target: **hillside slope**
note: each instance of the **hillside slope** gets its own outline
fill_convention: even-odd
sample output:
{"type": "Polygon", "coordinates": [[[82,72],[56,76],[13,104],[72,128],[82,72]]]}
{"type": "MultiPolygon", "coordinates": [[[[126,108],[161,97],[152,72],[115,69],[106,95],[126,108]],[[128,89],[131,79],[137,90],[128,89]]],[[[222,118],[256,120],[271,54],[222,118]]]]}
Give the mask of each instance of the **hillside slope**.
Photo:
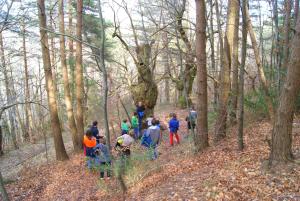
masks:
{"type": "MultiPolygon", "coordinates": [[[[186,134],[186,129],[184,121],[185,111],[177,110],[182,124],[181,131],[182,144],[169,148],[167,132],[164,136],[164,140],[159,149],[160,155],[158,160],[152,161],[136,158],[126,178],[129,189],[126,195],[126,200],[252,200],[300,200],[300,167],[296,164],[291,164],[284,168],[280,167],[274,171],[267,171],[265,160],[268,156],[269,150],[267,144],[264,140],[266,135],[270,134],[271,130],[270,124],[266,122],[256,122],[248,125],[245,131],[245,137],[246,149],[242,152],[237,151],[236,128],[232,128],[229,132],[229,136],[222,142],[216,146],[211,146],[202,153],[196,155],[192,155],[192,144],[190,138],[186,134]]],[[[56,163],[35,168],[26,168],[21,173],[21,179],[13,183],[7,185],[8,190],[11,200],[121,200],[122,196],[118,183],[115,179],[100,181],[98,172],[89,172],[85,167],[84,157],[80,154],[74,154],[69,161],[56,163]]],[[[300,136],[296,128],[294,134],[294,152],[299,158],[300,152],[300,136]]],[[[133,155],[144,152],[137,143],[133,148],[133,155]]],[[[159,115],[162,121],[169,111],[165,111],[159,115]]]]}

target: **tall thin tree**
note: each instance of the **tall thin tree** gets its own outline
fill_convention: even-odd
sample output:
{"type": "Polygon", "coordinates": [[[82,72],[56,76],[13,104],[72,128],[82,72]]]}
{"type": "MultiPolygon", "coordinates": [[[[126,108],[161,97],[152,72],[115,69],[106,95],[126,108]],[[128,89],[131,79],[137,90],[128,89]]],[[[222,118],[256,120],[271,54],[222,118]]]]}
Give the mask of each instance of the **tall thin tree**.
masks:
{"type": "Polygon", "coordinates": [[[61,161],[69,159],[63,142],[61,127],[60,122],[58,115],[58,110],[56,97],[56,92],[53,80],[51,65],[50,58],[48,38],[48,35],[45,29],[47,27],[46,23],[45,4],[45,0],[37,0],[38,14],[39,20],[40,38],[44,68],[45,77],[48,102],[50,112],[51,126],[53,135],[56,154],[56,159],[61,161]]]}
{"type": "Polygon", "coordinates": [[[241,62],[239,78],[239,90],[238,109],[238,144],[239,150],[243,150],[244,146],[243,136],[244,122],[244,84],[245,64],[246,60],[247,44],[247,28],[246,15],[245,11],[247,4],[247,0],[243,0],[242,5],[242,18],[243,22],[242,27],[242,45],[241,62]]]}
{"type": "Polygon", "coordinates": [[[207,114],[208,110],[207,105],[207,78],[206,55],[206,15],[205,0],[196,0],[196,53],[197,65],[198,89],[197,94],[198,106],[197,110],[198,114],[197,123],[197,135],[195,135],[195,143],[196,151],[200,151],[208,146],[208,123],[207,114]]]}
{"type": "Polygon", "coordinates": [[[84,89],[83,72],[82,51],[82,43],[80,42],[82,39],[82,27],[83,15],[82,17],[83,9],[83,0],[78,0],[77,3],[77,9],[76,11],[77,15],[76,32],[76,36],[78,40],[76,42],[76,72],[75,76],[76,84],[76,110],[77,130],[79,138],[81,141],[84,133],[84,113],[83,109],[84,103],[84,89]]]}
{"type": "Polygon", "coordinates": [[[78,138],[77,130],[73,110],[72,102],[69,83],[68,71],[66,59],[65,40],[64,33],[65,35],[64,18],[64,2],[63,0],[59,0],[59,20],[60,18],[59,26],[59,30],[62,35],[60,35],[60,53],[61,65],[63,74],[64,90],[65,101],[68,119],[69,129],[70,127],[72,137],[73,145],[75,150],[80,150],[80,141],[78,138]]]}

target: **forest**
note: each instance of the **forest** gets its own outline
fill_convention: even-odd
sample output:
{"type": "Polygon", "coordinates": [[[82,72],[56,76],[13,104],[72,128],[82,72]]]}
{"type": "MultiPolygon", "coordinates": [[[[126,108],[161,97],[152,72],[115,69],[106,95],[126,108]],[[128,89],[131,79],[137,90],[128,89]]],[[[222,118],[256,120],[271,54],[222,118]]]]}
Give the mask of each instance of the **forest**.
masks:
{"type": "Polygon", "coordinates": [[[6,201],[15,200],[176,200],[289,200],[300,200],[300,36],[299,0],[92,0],[0,0],[0,200],[6,201]]]}

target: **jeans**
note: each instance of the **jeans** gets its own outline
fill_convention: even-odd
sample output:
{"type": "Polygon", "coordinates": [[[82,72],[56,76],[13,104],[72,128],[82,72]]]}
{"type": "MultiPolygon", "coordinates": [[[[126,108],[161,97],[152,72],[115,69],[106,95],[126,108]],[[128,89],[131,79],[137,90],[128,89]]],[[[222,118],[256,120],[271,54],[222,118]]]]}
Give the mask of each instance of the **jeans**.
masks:
{"type": "Polygon", "coordinates": [[[158,146],[156,145],[152,145],[149,147],[150,153],[150,159],[154,160],[158,158],[158,146]]]}
{"type": "Polygon", "coordinates": [[[94,164],[94,157],[87,156],[87,160],[86,158],[87,162],[86,160],[87,164],[88,169],[92,169],[92,168],[94,164]]]}
{"type": "Polygon", "coordinates": [[[134,136],[136,140],[139,139],[139,128],[137,127],[132,129],[134,130],[134,136]]]}

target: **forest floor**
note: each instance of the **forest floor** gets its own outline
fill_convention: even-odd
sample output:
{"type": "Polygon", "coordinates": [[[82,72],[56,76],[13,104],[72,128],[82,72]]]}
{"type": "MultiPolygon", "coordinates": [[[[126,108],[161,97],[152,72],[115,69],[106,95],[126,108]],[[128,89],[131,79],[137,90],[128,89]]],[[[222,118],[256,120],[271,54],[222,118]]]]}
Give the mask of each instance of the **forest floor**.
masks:
{"type": "MultiPolygon", "coordinates": [[[[300,165],[295,163],[279,167],[274,170],[268,170],[267,160],[269,152],[268,143],[264,140],[271,132],[271,125],[265,121],[248,123],[245,129],[245,148],[242,152],[237,150],[236,127],[229,128],[227,138],[215,146],[212,145],[202,153],[193,155],[192,142],[186,131],[186,125],[184,121],[186,114],[186,110],[176,110],[181,122],[180,136],[182,140],[180,144],[173,147],[168,146],[168,134],[164,132],[163,141],[159,148],[160,155],[158,160],[150,161],[144,157],[146,151],[136,144],[132,148],[132,158],[131,165],[128,169],[125,179],[128,189],[125,195],[126,200],[198,200],[295,200],[300,200],[300,165]]],[[[99,172],[88,171],[85,166],[85,160],[82,154],[70,154],[70,160],[63,162],[53,162],[47,165],[26,166],[18,174],[18,179],[5,185],[12,200],[122,200],[123,195],[116,179],[106,180],[99,180],[99,172]]],[[[298,117],[294,124],[293,134],[294,138],[293,152],[299,160],[300,154],[300,125],[298,117]]],[[[167,114],[175,109],[165,107],[164,112],[158,111],[159,118],[164,121],[167,114]]]]}

